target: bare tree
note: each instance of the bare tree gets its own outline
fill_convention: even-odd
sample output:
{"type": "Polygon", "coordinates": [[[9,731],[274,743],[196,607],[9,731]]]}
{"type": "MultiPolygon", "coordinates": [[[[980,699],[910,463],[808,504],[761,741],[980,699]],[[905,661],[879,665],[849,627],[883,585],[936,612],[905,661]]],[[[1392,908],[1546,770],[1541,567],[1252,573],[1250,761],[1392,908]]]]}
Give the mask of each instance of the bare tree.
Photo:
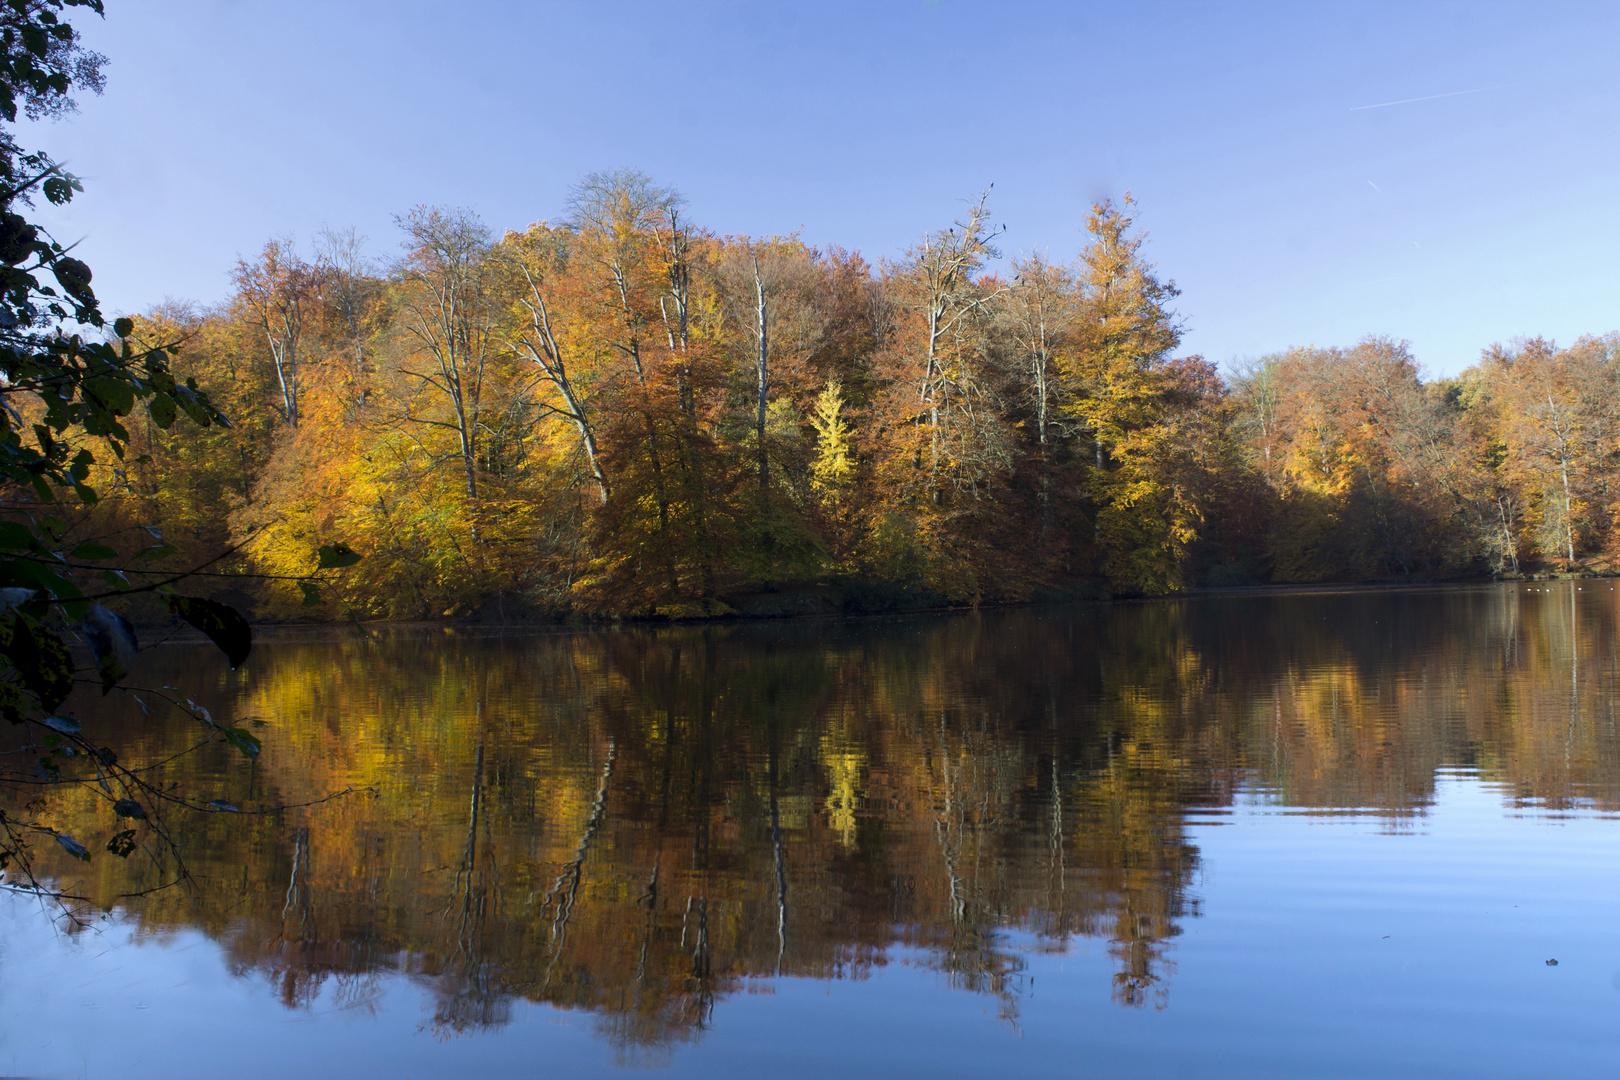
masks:
{"type": "Polygon", "coordinates": [[[602,466],[594,423],[588,410],[588,393],[578,383],[572,370],[569,352],[557,334],[546,289],[557,253],[548,246],[532,251],[522,251],[514,243],[510,262],[522,279],[525,288],[518,297],[528,316],[526,324],[519,325],[509,337],[509,344],[518,354],[527,358],[539,369],[542,379],[552,386],[563,403],[561,408],[548,404],[545,410],[566,420],[575,427],[602,504],[606,505],[610,496],[609,484],[602,466]]]}
{"type": "Polygon", "coordinates": [[[987,192],[972,205],[967,216],[948,229],[927,235],[893,273],[900,300],[921,315],[924,324],[923,353],[916,383],[916,419],[928,428],[929,473],[935,502],[942,501],[941,470],[951,463],[968,467],[956,469],[958,482],[964,482],[977,494],[977,479],[984,465],[1005,459],[1005,448],[1000,445],[997,410],[989,406],[990,384],[983,376],[976,322],[992,313],[991,305],[1008,291],[1006,286],[985,287],[974,276],[987,260],[1000,256],[992,241],[1001,230],[990,228],[987,192]]]}
{"type": "Polygon", "coordinates": [[[402,372],[437,394],[449,417],[409,413],[408,420],[453,431],[457,438],[468,498],[478,497],[478,442],[486,372],[491,356],[494,316],[489,287],[490,232],[476,215],[469,210],[419,207],[396,220],[408,236],[404,242],[408,253],[396,269],[400,280],[409,286],[400,316],[404,330],[415,347],[413,353],[427,362],[402,366],[402,372]]]}
{"type": "Polygon", "coordinates": [[[794,238],[774,238],[735,245],[720,262],[717,278],[731,315],[745,330],[755,382],[754,420],[758,485],[762,494],[769,490],[769,410],[773,388],[781,381],[778,369],[785,361],[790,367],[803,362],[823,340],[827,318],[816,302],[821,277],[816,264],[818,254],[794,238]]]}
{"type": "MultiPolygon", "coordinates": [[[[579,237],[578,253],[598,264],[605,273],[626,332],[615,346],[630,362],[638,380],[645,382],[647,372],[643,351],[647,329],[645,311],[639,299],[647,284],[647,277],[664,269],[648,265],[646,237],[659,234],[681,205],[683,199],[671,189],[656,184],[637,169],[590,173],[573,188],[568,204],[570,223],[579,237]]],[[[684,343],[685,322],[679,323],[684,343]]]]}
{"type": "MultiPolygon", "coordinates": [[[[576,233],[576,255],[598,266],[604,275],[609,307],[622,322],[623,330],[610,347],[629,363],[630,371],[642,391],[648,389],[651,375],[649,348],[653,310],[662,313],[671,352],[684,354],[689,326],[687,244],[678,211],[683,201],[677,192],[657,184],[638,169],[590,173],[573,188],[568,204],[570,225],[576,233]],[[668,302],[672,295],[677,305],[672,320],[668,302]]],[[[668,432],[662,432],[651,407],[640,411],[641,443],[652,477],[659,533],[665,533],[671,521],[671,470],[683,464],[680,446],[666,446],[668,432]]],[[[687,379],[678,379],[687,423],[695,423],[687,379]]],[[[677,587],[673,558],[666,548],[663,560],[672,591],[677,587]]],[[[704,498],[692,500],[701,521],[704,498]]]]}
{"type": "Polygon", "coordinates": [[[375,277],[375,269],[364,250],[365,238],[352,227],[337,229],[325,226],[316,236],[316,263],[323,296],[344,329],[357,377],[365,373],[364,309],[368,283],[375,277]]]}
{"type": "Polygon", "coordinates": [[[316,295],[316,271],[298,257],[290,239],[276,239],[268,242],[257,260],[251,263],[239,259],[233,276],[236,287],[253,323],[265,336],[282,394],[284,418],[289,426],[298,426],[300,400],[300,355],[306,306],[316,295]]]}
{"type": "Polygon", "coordinates": [[[1253,463],[1269,486],[1276,487],[1284,453],[1278,451],[1279,435],[1278,412],[1280,391],[1278,369],[1280,361],[1275,355],[1257,358],[1249,357],[1233,361],[1228,383],[1240,408],[1236,422],[1253,456],[1253,463]]]}
{"type": "Polygon", "coordinates": [[[1053,429],[1059,382],[1055,354],[1075,321],[1078,287],[1071,272],[1061,266],[1054,266],[1038,255],[1031,255],[1014,266],[1015,276],[1014,285],[1004,298],[1003,319],[1013,338],[1018,368],[1026,383],[1023,389],[1035,416],[1038,444],[1046,448],[1053,429]]]}

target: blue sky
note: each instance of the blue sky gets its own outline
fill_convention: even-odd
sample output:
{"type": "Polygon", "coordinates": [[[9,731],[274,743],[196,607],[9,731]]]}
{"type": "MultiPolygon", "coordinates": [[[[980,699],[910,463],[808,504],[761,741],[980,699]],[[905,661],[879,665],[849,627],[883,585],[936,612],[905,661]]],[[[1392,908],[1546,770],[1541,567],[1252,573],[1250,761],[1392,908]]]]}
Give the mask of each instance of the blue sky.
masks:
{"type": "Polygon", "coordinates": [[[893,258],[991,182],[1005,252],[1074,256],[1091,200],[1133,192],[1154,262],[1181,286],[1187,350],[1223,362],[1299,344],[1347,344],[1370,332],[1406,339],[1434,374],[1457,372],[1492,341],[1540,333],[1563,341],[1620,328],[1619,4],[1058,4],[907,0],[836,3],[343,3],[110,0],[105,21],[79,16],[88,44],[111,57],[106,96],[84,100],[79,115],[28,134],[86,178],[88,192],[49,220],[61,240],[79,239],[108,310],[137,311],[170,296],[212,303],[225,296],[231,265],[275,234],[307,241],[322,224],[357,227],[382,260],[398,250],[391,215],[418,203],[472,206],[497,230],[559,215],[570,184],[586,171],[632,165],[685,192],[696,220],[722,233],[785,233],[893,258]]]}

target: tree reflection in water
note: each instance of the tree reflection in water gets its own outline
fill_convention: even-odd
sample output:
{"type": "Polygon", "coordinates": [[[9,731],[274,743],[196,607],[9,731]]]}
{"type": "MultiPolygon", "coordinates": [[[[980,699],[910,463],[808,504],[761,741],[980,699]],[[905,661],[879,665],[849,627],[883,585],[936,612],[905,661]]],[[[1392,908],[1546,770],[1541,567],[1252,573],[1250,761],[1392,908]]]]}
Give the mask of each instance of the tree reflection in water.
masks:
{"type": "MultiPolygon", "coordinates": [[[[213,678],[208,707],[268,721],[263,759],[247,774],[211,748],[166,766],[177,782],[246,805],[303,801],[354,783],[378,792],[269,818],[214,816],[179,823],[196,886],[139,899],[128,913],[148,928],[200,927],[224,943],[240,972],[261,971],[295,1009],[335,986],[342,1006],[374,1008],[381,978],[399,971],[432,987],[438,1004],[426,1026],[444,1038],[506,1023],[517,999],[588,1011],[628,1059],[653,1060],[701,1032],[729,994],[768,990],[774,976],[861,979],[888,962],[926,963],[951,986],[996,998],[1001,1017],[1016,1023],[1030,950],[1065,951],[1077,937],[1105,940],[1115,963],[1113,998],[1124,1007],[1168,1004],[1173,940],[1198,909],[1188,815],[1229,805],[1240,789],[1315,810],[1372,809],[1396,825],[1429,804],[1438,765],[1474,765],[1527,800],[1554,806],[1617,804],[1615,592],[1536,593],[1494,587],[1423,592],[1209,599],[827,624],[728,625],[505,636],[405,629],[369,639],[329,633],[268,643],[246,672],[197,676],[198,655],[181,646],[157,652],[148,676],[172,683],[213,678]]],[[[155,882],[163,867],[104,856],[55,868],[75,888],[108,898],[155,882]]],[[[94,799],[61,792],[82,838],[119,828],[94,799]]],[[[154,760],[188,733],[181,725],[146,728],[139,751],[154,760]]]]}

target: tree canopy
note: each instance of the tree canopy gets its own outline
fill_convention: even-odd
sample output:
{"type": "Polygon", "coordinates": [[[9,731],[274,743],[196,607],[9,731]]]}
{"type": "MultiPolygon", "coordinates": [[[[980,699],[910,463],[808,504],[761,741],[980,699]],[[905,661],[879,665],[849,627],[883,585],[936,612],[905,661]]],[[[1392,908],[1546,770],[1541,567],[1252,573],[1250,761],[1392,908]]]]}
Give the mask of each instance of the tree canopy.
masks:
{"type": "Polygon", "coordinates": [[[1071,262],[1003,255],[988,196],[975,199],[898,259],[877,261],[795,236],[742,237],[699,226],[675,190],[631,169],[585,176],[556,217],[497,237],[470,209],[419,207],[399,215],[400,255],[389,265],[367,262],[352,231],[305,254],[281,238],[238,268],[235,294],[212,310],[155,310],[133,322],[136,341],[184,340],[178,368],[214,390],[235,426],[198,437],[149,425],[133,435],[143,465],[99,511],[104,528],[157,527],[192,558],[240,543],[240,568],[267,576],[240,592],[259,618],[699,617],[1007,602],[1041,597],[1162,594],[1200,585],[1423,579],[1607,569],[1613,548],[1616,338],[1586,338],[1566,350],[1538,340],[1494,347],[1457,379],[1429,380],[1405,343],[1373,337],[1343,348],[1300,347],[1226,370],[1182,351],[1178,288],[1151,263],[1132,199],[1092,207],[1089,238],[1071,262]],[[369,558],[325,591],[276,580],[308,571],[312,547],[338,536],[369,558]]]}

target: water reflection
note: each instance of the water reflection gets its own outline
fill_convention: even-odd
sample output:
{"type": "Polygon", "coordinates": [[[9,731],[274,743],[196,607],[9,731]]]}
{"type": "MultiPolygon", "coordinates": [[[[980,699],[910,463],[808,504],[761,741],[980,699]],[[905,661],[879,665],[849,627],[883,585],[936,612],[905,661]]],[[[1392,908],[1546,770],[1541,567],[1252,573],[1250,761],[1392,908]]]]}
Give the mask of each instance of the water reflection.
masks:
{"type": "MultiPolygon", "coordinates": [[[[1162,1008],[1170,1003],[1175,939],[1198,913],[1199,853],[1188,830],[1247,791],[1314,812],[1375,811],[1396,831],[1421,818],[1442,766],[1470,766],[1526,801],[1554,808],[1617,807],[1620,743],[1616,730],[1617,592],[1586,584],[1537,593],[1511,588],[1175,601],[838,624],[746,625],[521,636],[416,631],[270,642],[241,674],[214,669],[202,650],[162,649],[144,679],[204,687],[210,708],[265,719],[265,755],[251,771],[212,747],[166,766],[182,787],[247,806],[305,802],[353,784],[376,791],[274,816],[174,819],[196,889],[171,889],[126,905],[147,929],[198,928],[223,944],[237,971],[265,974],[293,1009],[326,994],[349,1008],[373,1006],[383,977],[403,973],[433,990],[427,1029],[446,1038],[506,1024],[518,999],[587,1011],[628,1060],[651,1061],[701,1034],[727,996],[768,987],[773,976],[861,979],[902,954],[1018,1022],[1028,957],[1088,938],[1108,943],[1118,1005],[1162,1008]]],[[[53,869],[104,900],[161,882],[173,866],[107,857],[53,869]]],[[[194,729],[119,716],[105,722],[143,726],[140,752],[154,761],[180,748],[194,729]]],[[[102,805],[83,797],[75,832],[104,837],[120,827],[102,805]]]]}

